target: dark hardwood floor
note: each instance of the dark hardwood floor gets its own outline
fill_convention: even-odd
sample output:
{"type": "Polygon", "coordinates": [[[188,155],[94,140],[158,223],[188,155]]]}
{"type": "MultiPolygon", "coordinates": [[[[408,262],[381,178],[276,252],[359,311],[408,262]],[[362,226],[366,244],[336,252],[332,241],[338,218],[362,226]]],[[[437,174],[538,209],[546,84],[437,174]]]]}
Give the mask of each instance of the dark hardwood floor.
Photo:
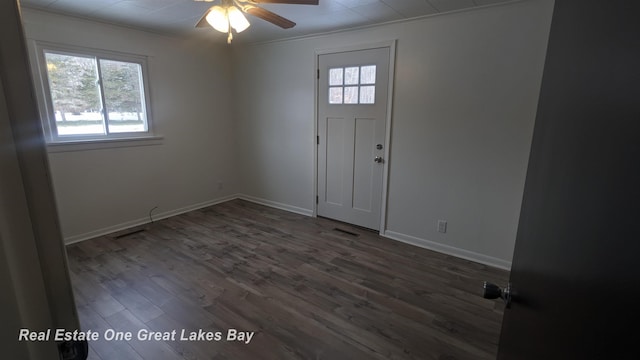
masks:
{"type": "Polygon", "coordinates": [[[235,200],[149,224],[141,232],[122,237],[112,234],[68,246],[69,263],[82,329],[101,333],[101,340],[90,343],[90,359],[253,359],[495,359],[502,315],[502,303],[481,298],[482,279],[501,284],[507,283],[507,272],[380,237],[375,233],[326,219],[311,218],[239,200],[235,200]],[[219,341],[183,341],[179,340],[181,328],[187,331],[220,331],[224,337],[219,341]],[[135,339],[139,331],[178,331],[175,340],[143,341],[135,339]],[[226,341],[227,329],[256,332],[250,342],[226,341]],[[129,341],[107,341],[102,338],[108,329],[131,332],[135,338],[129,341]],[[334,229],[337,228],[358,234],[354,236],[334,229]]]}

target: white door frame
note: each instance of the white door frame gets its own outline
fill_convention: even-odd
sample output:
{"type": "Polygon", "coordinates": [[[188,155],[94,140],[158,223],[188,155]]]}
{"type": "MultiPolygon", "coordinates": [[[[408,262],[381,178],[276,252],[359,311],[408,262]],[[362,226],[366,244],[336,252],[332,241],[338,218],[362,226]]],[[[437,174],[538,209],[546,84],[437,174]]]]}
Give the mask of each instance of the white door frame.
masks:
{"type": "MultiPolygon", "coordinates": [[[[314,73],[317,73],[319,66],[319,56],[323,55],[353,51],[365,50],[381,48],[389,48],[389,74],[387,104],[387,112],[385,116],[385,131],[383,172],[382,195],[382,200],[381,204],[379,234],[384,234],[386,227],[387,198],[388,188],[388,181],[390,157],[390,150],[391,128],[393,108],[393,93],[395,73],[395,62],[396,46],[397,40],[393,40],[371,43],[366,43],[344,47],[316,50],[314,58],[314,73]]],[[[314,106],[313,149],[314,158],[313,165],[313,196],[312,200],[313,206],[313,217],[317,217],[318,205],[316,201],[318,194],[318,148],[317,144],[318,130],[318,93],[319,81],[318,76],[314,76],[315,80],[314,93],[314,106]]]]}

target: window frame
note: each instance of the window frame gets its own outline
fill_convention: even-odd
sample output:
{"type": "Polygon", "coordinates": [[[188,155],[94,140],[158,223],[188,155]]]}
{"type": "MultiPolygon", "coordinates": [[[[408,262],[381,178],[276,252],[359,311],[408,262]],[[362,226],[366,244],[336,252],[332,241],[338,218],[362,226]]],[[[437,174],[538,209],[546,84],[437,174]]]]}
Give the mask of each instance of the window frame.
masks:
{"type": "MultiPolygon", "coordinates": [[[[65,151],[74,150],[60,145],[70,145],[79,144],[84,146],[76,148],[80,150],[94,148],[91,144],[97,144],[95,148],[118,147],[130,145],[137,146],[146,144],[140,143],[132,144],[127,141],[152,140],[148,144],[155,144],[162,138],[155,135],[151,106],[149,84],[148,56],[104,50],[39,41],[34,41],[38,79],[40,92],[38,100],[44,134],[48,145],[58,147],[57,151],[65,151]],[[58,135],[55,114],[49,82],[45,52],[64,55],[95,58],[95,61],[108,60],[131,63],[139,65],[142,77],[142,98],[146,119],[147,131],[131,132],[120,132],[100,134],[58,135]]],[[[103,103],[103,108],[108,109],[108,105],[103,103]]],[[[100,84],[100,92],[105,91],[100,84]]],[[[103,77],[99,72],[100,83],[103,77]]],[[[101,101],[104,101],[103,93],[101,101]]]]}

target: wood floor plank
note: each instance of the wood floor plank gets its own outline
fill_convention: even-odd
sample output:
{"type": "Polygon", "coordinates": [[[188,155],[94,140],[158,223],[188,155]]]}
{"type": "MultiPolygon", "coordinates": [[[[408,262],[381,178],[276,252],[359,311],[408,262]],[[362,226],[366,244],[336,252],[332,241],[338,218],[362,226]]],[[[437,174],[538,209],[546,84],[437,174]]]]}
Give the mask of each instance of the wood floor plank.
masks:
{"type": "Polygon", "coordinates": [[[126,342],[112,342],[104,339],[105,332],[112,327],[103,317],[88,306],[82,307],[77,307],[81,325],[83,330],[91,330],[100,334],[99,340],[89,342],[89,346],[102,360],[121,359],[126,359],[137,360],[144,359],[126,342]]]}
{"type": "MultiPolygon", "coordinates": [[[[179,355],[186,360],[199,360],[220,358],[220,351],[215,349],[215,344],[212,344],[204,342],[187,342],[178,339],[163,342],[168,345],[179,355]]],[[[162,315],[150,321],[146,324],[151,330],[165,332],[186,328],[186,326],[180,322],[173,319],[167,315],[162,315]]]]}
{"type": "Polygon", "coordinates": [[[148,327],[128,310],[123,310],[104,319],[117,331],[130,331],[130,329],[139,329],[135,332],[133,332],[134,338],[126,342],[144,359],[165,360],[179,360],[183,358],[175,352],[172,348],[165,343],[138,339],[138,332],[142,330],[148,330],[148,327]]]}
{"type": "Polygon", "coordinates": [[[103,330],[110,326],[135,332],[143,328],[155,331],[225,331],[232,329],[256,332],[250,343],[219,341],[188,341],[172,340],[155,342],[91,343],[91,354],[99,360],[120,358],[171,359],[461,359],[492,359],[496,356],[503,305],[480,297],[482,280],[506,284],[508,272],[383,238],[370,231],[328,219],[312,218],[239,200],[235,200],[158,221],[139,228],[143,231],[127,236],[125,231],[68,246],[69,266],[83,329],[103,330]],[[337,227],[355,235],[340,232],[337,227]]]}

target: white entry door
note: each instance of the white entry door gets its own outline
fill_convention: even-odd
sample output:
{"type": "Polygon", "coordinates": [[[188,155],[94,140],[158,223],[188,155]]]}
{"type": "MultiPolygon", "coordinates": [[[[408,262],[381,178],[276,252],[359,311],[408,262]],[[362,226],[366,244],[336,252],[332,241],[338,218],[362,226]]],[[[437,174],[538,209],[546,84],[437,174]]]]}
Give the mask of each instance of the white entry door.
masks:
{"type": "Polygon", "coordinates": [[[381,214],[385,144],[389,73],[390,47],[379,48],[319,55],[318,106],[318,215],[373,229],[379,230],[381,214]]]}

